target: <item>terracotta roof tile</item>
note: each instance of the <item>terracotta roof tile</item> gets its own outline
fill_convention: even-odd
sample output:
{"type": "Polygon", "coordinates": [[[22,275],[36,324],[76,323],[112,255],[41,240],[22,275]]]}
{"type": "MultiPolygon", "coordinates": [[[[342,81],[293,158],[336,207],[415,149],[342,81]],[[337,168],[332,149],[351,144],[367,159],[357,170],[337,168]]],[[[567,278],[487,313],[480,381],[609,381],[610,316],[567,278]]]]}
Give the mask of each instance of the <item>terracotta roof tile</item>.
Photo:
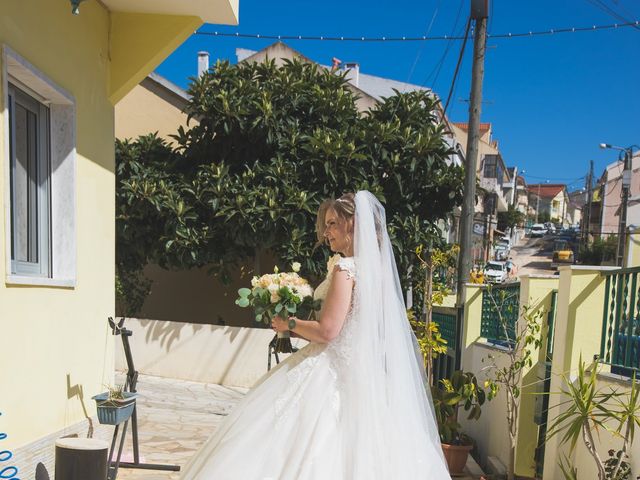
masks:
{"type": "MultiPolygon", "coordinates": [[[[483,133],[491,129],[491,123],[480,123],[479,130],[483,133]]],[[[457,127],[462,129],[466,131],[468,131],[468,123],[464,122],[453,122],[453,124],[457,127]]]]}
{"type": "Polygon", "coordinates": [[[566,188],[566,184],[528,184],[528,192],[535,195],[539,194],[541,198],[553,198],[559,193],[566,188]]]}

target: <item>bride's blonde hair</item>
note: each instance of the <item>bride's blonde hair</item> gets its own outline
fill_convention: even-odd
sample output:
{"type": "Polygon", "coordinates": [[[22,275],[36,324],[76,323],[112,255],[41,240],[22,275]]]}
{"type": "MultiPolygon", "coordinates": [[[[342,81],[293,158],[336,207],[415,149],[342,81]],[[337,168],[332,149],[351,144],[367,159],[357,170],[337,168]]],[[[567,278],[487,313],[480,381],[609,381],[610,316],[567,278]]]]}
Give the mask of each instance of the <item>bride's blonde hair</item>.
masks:
{"type": "Polygon", "coordinates": [[[336,212],[336,214],[341,221],[346,222],[352,220],[355,214],[355,193],[346,193],[337,199],[328,199],[322,202],[318,210],[316,222],[316,228],[317,240],[316,247],[327,243],[324,233],[326,228],[325,221],[326,212],[331,209],[336,212]]]}

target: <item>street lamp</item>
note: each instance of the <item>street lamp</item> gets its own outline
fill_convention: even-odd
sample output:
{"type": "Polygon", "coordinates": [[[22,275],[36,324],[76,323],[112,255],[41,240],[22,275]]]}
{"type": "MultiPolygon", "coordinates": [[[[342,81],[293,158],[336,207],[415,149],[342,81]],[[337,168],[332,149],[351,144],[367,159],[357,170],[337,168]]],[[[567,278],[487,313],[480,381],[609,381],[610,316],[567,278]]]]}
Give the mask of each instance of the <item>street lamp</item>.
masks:
{"type": "Polygon", "coordinates": [[[624,161],[624,167],[622,177],[621,200],[621,204],[619,220],[618,237],[618,243],[616,263],[619,266],[623,266],[625,255],[626,240],[625,235],[626,233],[627,207],[630,189],[632,173],[632,166],[633,148],[640,149],[636,144],[626,148],[616,146],[604,143],[600,143],[600,149],[611,149],[620,151],[619,161],[624,161]]]}

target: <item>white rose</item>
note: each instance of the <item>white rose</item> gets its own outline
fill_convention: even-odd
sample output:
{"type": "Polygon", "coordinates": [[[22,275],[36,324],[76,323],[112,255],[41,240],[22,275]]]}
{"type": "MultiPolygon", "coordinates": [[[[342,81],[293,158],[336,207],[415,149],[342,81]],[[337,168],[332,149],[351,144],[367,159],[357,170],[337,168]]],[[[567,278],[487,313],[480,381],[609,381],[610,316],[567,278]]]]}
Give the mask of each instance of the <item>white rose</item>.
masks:
{"type": "Polygon", "coordinates": [[[301,264],[298,262],[293,262],[292,264],[292,268],[293,272],[299,273],[297,272],[299,272],[301,268],[301,264]]]}

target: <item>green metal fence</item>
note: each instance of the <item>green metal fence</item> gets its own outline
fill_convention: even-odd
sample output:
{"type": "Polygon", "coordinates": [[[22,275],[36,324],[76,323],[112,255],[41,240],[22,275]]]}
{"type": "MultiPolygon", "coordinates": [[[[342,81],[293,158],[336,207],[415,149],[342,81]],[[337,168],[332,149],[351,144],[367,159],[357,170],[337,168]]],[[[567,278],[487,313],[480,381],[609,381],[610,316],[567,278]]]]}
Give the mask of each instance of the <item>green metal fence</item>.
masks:
{"type": "Polygon", "coordinates": [[[485,338],[489,341],[501,344],[511,344],[515,339],[516,324],[519,314],[519,306],[520,282],[505,285],[493,286],[489,286],[483,290],[482,299],[481,336],[485,338]]]}
{"type": "Polygon", "coordinates": [[[445,313],[434,309],[432,316],[433,321],[438,325],[441,335],[447,342],[448,348],[456,350],[457,333],[456,324],[456,317],[455,313],[445,313]]]}
{"type": "Polygon", "coordinates": [[[603,272],[606,278],[600,358],[605,363],[612,365],[612,372],[624,375],[630,375],[635,370],[640,370],[640,285],[638,278],[640,267],[621,269],[603,272]]]}
{"type": "Polygon", "coordinates": [[[432,316],[433,321],[438,325],[441,335],[447,342],[447,352],[438,356],[434,359],[433,366],[434,384],[438,384],[441,379],[450,378],[456,369],[457,347],[458,349],[457,340],[458,335],[456,310],[452,308],[440,307],[435,307],[432,316]]]}

